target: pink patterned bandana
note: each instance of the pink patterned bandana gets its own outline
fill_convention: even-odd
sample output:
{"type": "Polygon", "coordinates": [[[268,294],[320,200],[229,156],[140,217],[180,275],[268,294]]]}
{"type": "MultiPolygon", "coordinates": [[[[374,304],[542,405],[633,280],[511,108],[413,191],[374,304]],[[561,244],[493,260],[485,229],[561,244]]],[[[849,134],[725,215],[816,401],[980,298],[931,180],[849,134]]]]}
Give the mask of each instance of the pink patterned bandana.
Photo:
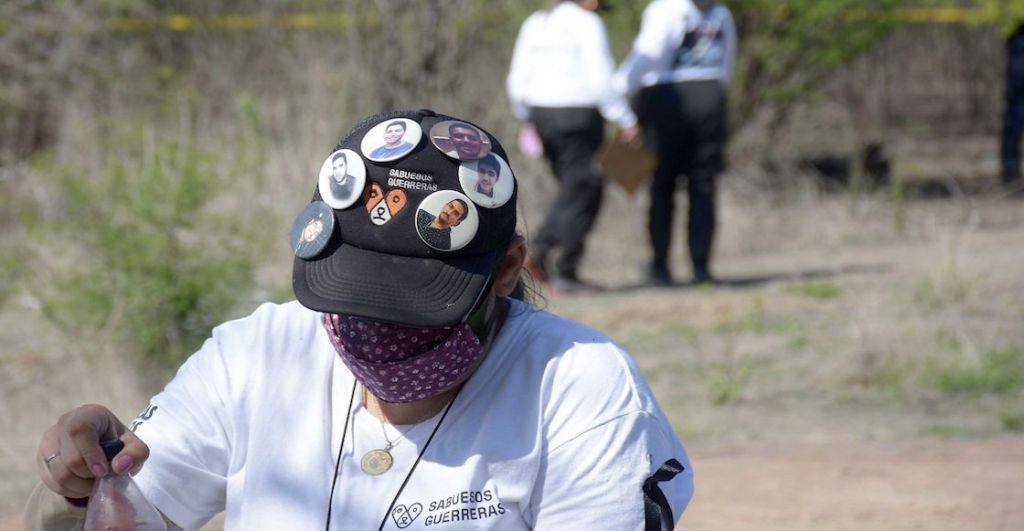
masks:
{"type": "Polygon", "coordinates": [[[430,328],[407,327],[373,321],[351,316],[332,314],[322,314],[322,321],[331,342],[343,361],[361,383],[380,399],[392,403],[406,403],[439,395],[462,377],[483,352],[481,343],[468,324],[464,323],[452,327],[430,328]]]}

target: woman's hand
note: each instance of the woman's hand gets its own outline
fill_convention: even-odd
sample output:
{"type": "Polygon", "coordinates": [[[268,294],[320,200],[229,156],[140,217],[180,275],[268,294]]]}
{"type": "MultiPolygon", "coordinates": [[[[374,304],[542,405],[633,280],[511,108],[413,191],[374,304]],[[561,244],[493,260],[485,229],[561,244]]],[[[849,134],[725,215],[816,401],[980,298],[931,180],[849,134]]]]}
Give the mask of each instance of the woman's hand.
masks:
{"type": "Polygon", "coordinates": [[[40,479],[52,491],[68,498],[77,499],[90,497],[96,478],[108,475],[112,466],[114,474],[136,473],[149,455],[149,448],[131,432],[127,430],[124,424],[103,405],[85,405],[68,412],[61,416],[57,423],[45,432],[38,448],[37,457],[40,479]],[[119,438],[125,446],[109,464],[98,442],[119,438]]]}

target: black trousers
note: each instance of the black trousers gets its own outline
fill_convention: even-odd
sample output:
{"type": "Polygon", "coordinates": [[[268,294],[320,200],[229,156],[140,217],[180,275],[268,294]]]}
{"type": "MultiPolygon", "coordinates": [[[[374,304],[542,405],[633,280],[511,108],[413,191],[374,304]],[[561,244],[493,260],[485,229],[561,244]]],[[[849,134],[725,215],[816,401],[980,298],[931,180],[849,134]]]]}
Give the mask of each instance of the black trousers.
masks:
{"type": "Polygon", "coordinates": [[[667,274],[675,205],[674,197],[678,181],[685,176],[689,201],[688,226],[688,245],[695,276],[707,274],[716,224],[715,203],[716,177],[724,167],[724,149],[727,138],[727,115],[725,90],[718,81],[690,81],[657,85],[643,89],[633,103],[644,131],[645,142],[659,160],[650,187],[650,207],[648,227],[653,252],[653,269],[667,274]]]}
{"type": "Polygon", "coordinates": [[[1007,41],[1007,63],[1005,89],[1006,107],[1004,117],[1002,140],[1002,179],[1006,184],[1018,182],[1021,178],[1021,142],[1024,129],[1024,25],[1007,41]]]}
{"type": "Polygon", "coordinates": [[[553,249],[559,248],[560,252],[554,262],[554,271],[559,276],[575,280],[578,267],[584,253],[585,239],[595,221],[601,205],[604,180],[595,163],[595,157],[603,142],[604,134],[604,121],[596,108],[556,108],[536,107],[531,109],[531,118],[543,143],[545,156],[549,163],[553,174],[559,182],[559,189],[533,242],[533,255],[544,261],[553,249]]]}

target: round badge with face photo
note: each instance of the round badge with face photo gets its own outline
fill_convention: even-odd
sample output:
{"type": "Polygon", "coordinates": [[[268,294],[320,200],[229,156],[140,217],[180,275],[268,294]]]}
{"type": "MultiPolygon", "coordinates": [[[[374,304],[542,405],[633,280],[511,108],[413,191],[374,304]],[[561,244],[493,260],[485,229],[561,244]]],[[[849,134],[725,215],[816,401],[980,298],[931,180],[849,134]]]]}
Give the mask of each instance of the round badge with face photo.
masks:
{"type": "Polygon", "coordinates": [[[454,251],[466,246],[474,237],[478,228],[479,220],[475,205],[464,195],[452,190],[443,190],[433,193],[424,199],[418,207],[416,218],[417,231],[422,241],[432,248],[441,251],[454,251]]]}
{"type": "Polygon", "coordinates": [[[478,161],[465,162],[460,165],[459,174],[460,182],[463,189],[473,202],[485,208],[496,208],[505,204],[511,197],[515,186],[514,177],[508,164],[500,157],[492,153],[478,161]]]}
{"type": "Polygon", "coordinates": [[[344,209],[352,205],[362,194],[366,177],[366,169],[361,157],[352,150],[342,149],[329,155],[322,165],[319,173],[318,188],[323,201],[335,209],[344,209]]]}
{"type": "Polygon", "coordinates": [[[330,239],[334,229],[335,220],[332,208],[323,201],[315,201],[308,204],[294,220],[290,233],[290,241],[296,256],[303,259],[313,258],[323,251],[330,239]]]}
{"type": "Polygon", "coordinates": [[[465,161],[470,160],[478,160],[488,155],[491,151],[491,144],[488,135],[480,129],[466,122],[455,120],[437,122],[430,130],[430,140],[435,147],[446,155],[452,158],[465,161]]]}
{"type": "Polygon", "coordinates": [[[383,162],[396,160],[406,155],[414,149],[422,137],[422,130],[419,124],[411,119],[402,118],[387,119],[371,128],[363,137],[360,148],[364,156],[374,161],[383,162]]]}

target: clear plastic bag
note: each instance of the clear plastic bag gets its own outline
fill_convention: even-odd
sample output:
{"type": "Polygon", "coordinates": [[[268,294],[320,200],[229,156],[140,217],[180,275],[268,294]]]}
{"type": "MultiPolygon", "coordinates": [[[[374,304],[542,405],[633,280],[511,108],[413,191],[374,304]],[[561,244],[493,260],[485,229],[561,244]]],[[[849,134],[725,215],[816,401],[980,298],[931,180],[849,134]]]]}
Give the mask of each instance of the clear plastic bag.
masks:
{"type": "MultiPolygon", "coordinates": [[[[114,474],[110,465],[110,472],[105,476],[97,480],[94,490],[89,499],[84,527],[84,531],[167,531],[167,526],[161,514],[143,495],[139,488],[127,473],[120,475],[114,474]]],[[[101,443],[109,463],[125,446],[120,440],[101,443]]]]}

